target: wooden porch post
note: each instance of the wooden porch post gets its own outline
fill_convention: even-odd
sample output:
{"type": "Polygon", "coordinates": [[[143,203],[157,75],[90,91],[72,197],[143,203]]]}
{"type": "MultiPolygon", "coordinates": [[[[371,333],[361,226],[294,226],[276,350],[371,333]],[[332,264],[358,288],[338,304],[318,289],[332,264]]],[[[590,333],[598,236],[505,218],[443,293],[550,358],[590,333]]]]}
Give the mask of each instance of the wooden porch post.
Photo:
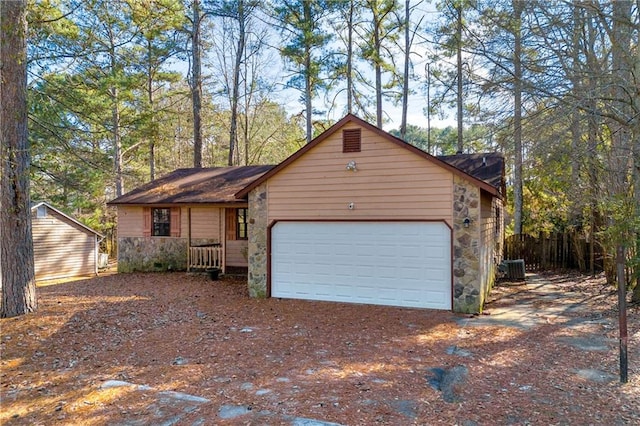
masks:
{"type": "Polygon", "coordinates": [[[188,221],[187,232],[187,272],[190,272],[191,258],[190,254],[191,242],[191,207],[187,207],[187,217],[188,221]]]}
{"type": "Polygon", "coordinates": [[[220,218],[219,223],[221,223],[220,236],[220,240],[222,249],[221,258],[221,268],[223,276],[226,272],[226,231],[227,227],[226,220],[226,208],[219,208],[219,214],[220,218]]]}

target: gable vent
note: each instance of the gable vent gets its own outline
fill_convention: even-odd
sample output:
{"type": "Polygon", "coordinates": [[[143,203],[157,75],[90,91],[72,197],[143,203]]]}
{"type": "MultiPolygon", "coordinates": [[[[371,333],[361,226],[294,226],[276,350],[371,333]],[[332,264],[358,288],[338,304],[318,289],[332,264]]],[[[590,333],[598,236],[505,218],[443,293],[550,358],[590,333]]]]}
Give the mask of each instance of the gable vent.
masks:
{"type": "Polygon", "coordinates": [[[354,152],[361,152],[361,129],[344,129],[343,132],[343,153],[354,152]]]}

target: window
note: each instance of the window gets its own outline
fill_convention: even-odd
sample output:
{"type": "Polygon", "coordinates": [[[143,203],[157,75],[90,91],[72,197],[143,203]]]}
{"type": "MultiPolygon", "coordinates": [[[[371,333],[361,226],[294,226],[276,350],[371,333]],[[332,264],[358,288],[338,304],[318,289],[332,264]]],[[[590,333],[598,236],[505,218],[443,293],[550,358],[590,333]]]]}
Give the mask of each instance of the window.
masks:
{"type": "Polygon", "coordinates": [[[228,241],[239,240],[244,240],[248,239],[248,229],[247,225],[248,215],[248,208],[226,208],[226,238],[228,241]]]}
{"type": "Polygon", "coordinates": [[[344,129],[343,132],[343,153],[354,152],[361,152],[361,129],[344,129]]]}
{"type": "Polygon", "coordinates": [[[166,236],[175,237],[180,237],[181,229],[181,207],[167,208],[157,208],[143,207],[143,237],[159,236],[166,237],[166,236]]]}
{"type": "Polygon", "coordinates": [[[238,208],[237,211],[237,223],[236,236],[238,240],[248,239],[247,224],[247,208],[238,208]]]}
{"type": "Polygon", "coordinates": [[[169,208],[153,208],[152,211],[152,236],[170,236],[171,224],[171,213],[169,208]]]}

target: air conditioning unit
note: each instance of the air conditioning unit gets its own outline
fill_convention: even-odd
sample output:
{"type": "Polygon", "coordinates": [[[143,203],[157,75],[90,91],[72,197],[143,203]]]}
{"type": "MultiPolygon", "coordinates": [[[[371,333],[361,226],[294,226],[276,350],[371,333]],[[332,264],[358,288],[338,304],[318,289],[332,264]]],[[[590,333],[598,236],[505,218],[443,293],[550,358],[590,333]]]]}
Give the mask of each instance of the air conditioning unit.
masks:
{"type": "Polygon", "coordinates": [[[103,269],[108,267],[109,258],[108,254],[104,253],[99,253],[98,256],[98,268],[103,269]]]}
{"type": "Polygon", "coordinates": [[[503,263],[505,267],[506,277],[507,279],[516,280],[525,280],[525,264],[524,259],[517,259],[515,260],[504,260],[503,263]]]}

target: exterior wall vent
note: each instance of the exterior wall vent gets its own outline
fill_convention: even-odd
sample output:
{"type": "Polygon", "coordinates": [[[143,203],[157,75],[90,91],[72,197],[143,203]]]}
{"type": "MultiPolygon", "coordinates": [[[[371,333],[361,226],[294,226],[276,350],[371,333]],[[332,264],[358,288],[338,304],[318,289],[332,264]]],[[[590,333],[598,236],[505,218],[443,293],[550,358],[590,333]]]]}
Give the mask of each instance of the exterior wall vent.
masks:
{"type": "Polygon", "coordinates": [[[344,129],[343,132],[343,153],[357,152],[361,152],[361,129],[344,129]]]}
{"type": "Polygon", "coordinates": [[[36,218],[46,218],[47,216],[47,210],[46,206],[42,205],[41,205],[37,207],[36,212],[36,218]]]}

